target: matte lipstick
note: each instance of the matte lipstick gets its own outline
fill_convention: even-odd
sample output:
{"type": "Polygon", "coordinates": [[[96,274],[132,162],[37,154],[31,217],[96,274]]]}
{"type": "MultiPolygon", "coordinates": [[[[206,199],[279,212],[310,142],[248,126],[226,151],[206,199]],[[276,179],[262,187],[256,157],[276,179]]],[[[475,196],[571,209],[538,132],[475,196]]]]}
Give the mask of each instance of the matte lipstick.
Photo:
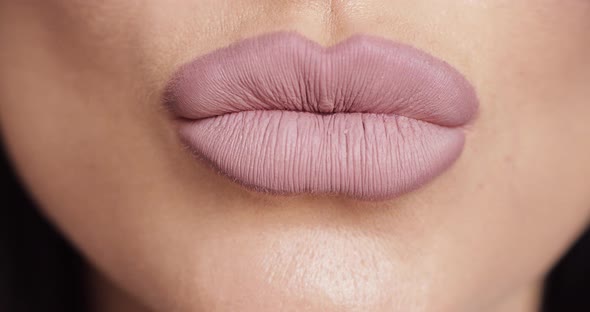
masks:
{"type": "Polygon", "coordinates": [[[279,32],[246,39],[199,57],[180,67],[168,86],[166,100],[176,119],[181,140],[216,170],[239,184],[258,191],[282,194],[338,194],[359,199],[389,199],[413,190],[435,178],[447,169],[459,158],[465,142],[464,126],[476,116],[478,102],[474,87],[451,65],[411,46],[372,36],[356,35],[334,46],[324,47],[294,32],[279,32]]]}

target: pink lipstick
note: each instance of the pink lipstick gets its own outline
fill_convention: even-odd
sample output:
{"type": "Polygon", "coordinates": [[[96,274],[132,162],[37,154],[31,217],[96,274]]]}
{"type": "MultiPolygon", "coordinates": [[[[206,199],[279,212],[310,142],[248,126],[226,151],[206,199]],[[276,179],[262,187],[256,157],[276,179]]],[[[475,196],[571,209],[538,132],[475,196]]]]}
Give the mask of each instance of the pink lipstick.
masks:
{"type": "Polygon", "coordinates": [[[371,36],[356,35],[336,45],[326,48],[294,32],[280,32],[243,40],[200,57],[182,66],[174,76],[167,91],[167,103],[177,119],[180,137],[194,152],[217,170],[239,184],[260,191],[283,194],[338,194],[359,199],[389,199],[413,190],[435,178],[451,166],[461,154],[465,140],[463,127],[475,117],[479,102],[473,87],[458,71],[445,62],[410,46],[371,36]]]}

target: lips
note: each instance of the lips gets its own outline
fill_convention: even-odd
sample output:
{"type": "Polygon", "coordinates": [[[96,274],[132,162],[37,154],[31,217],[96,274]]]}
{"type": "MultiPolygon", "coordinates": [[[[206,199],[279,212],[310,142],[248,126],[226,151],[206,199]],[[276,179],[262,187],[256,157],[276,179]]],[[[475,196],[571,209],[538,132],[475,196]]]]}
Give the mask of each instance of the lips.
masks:
{"type": "Polygon", "coordinates": [[[474,89],[460,73],[447,63],[412,47],[375,37],[357,35],[337,45],[326,48],[295,33],[281,32],[247,39],[210,53],[182,66],[174,76],[168,88],[167,103],[177,120],[180,138],[192,151],[218,171],[235,182],[254,190],[280,194],[338,194],[359,199],[389,199],[414,190],[441,174],[457,160],[463,149],[465,138],[463,127],[473,119],[477,111],[478,103],[474,89]]]}

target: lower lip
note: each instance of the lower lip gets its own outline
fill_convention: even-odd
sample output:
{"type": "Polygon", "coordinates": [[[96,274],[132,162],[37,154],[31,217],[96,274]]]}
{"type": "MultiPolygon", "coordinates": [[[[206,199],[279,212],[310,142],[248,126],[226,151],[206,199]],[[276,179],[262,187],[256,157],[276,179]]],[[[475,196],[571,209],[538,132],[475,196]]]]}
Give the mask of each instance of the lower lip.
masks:
{"type": "Polygon", "coordinates": [[[351,113],[321,114],[289,111],[248,111],[223,115],[204,119],[180,121],[180,132],[182,140],[219,172],[248,188],[275,194],[332,193],[365,200],[376,200],[389,199],[418,188],[449,168],[461,154],[465,139],[463,129],[455,127],[446,127],[406,117],[385,114],[351,113]]]}

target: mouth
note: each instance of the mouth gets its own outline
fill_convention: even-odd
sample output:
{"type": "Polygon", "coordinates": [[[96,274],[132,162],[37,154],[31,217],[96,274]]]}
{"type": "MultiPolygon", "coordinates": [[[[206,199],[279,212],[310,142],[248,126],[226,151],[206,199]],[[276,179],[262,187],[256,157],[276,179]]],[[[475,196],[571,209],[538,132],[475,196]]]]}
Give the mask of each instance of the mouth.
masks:
{"type": "Polygon", "coordinates": [[[337,194],[363,200],[391,199],[416,189],[439,176],[459,158],[465,143],[464,126],[474,119],[478,108],[478,101],[474,88],[459,72],[447,63],[413,47],[376,37],[357,35],[328,49],[294,32],[281,32],[246,39],[200,57],[182,66],[172,79],[167,90],[166,103],[177,119],[180,138],[198,157],[235,182],[253,190],[275,194],[337,194]]]}

